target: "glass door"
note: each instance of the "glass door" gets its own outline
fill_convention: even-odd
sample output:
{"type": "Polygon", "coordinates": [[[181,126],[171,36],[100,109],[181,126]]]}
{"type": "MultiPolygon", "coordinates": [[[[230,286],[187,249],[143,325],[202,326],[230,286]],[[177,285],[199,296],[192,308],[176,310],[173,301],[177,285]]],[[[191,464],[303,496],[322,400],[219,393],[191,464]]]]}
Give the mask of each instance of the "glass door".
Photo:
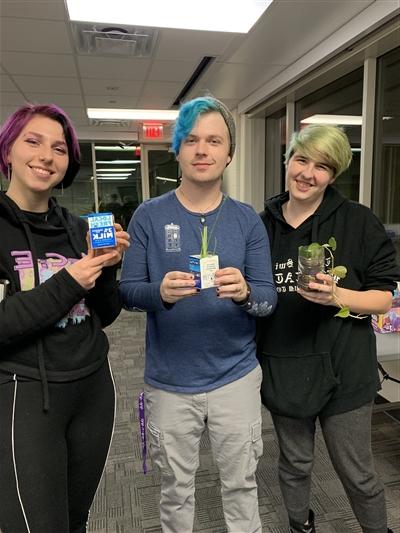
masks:
{"type": "Polygon", "coordinates": [[[143,198],[150,198],[158,196],[176,188],[179,184],[179,166],[176,160],[175,155],[169,145],[147,145],[142,145],[142,154],[141,158],[142,162],[143,188],[143,198]]]}
{"type": "Polygon", "coordinates": [[[97,142],[92,145],[94,154],[93,158],[95,165],[94,175],[97,187],[96,202],[96,211],[113,213],[116,222],[118,222],[126,229],[134,211],[142,201],[141,151],[139,146],[127,145],[121,143],[97,142]]]}

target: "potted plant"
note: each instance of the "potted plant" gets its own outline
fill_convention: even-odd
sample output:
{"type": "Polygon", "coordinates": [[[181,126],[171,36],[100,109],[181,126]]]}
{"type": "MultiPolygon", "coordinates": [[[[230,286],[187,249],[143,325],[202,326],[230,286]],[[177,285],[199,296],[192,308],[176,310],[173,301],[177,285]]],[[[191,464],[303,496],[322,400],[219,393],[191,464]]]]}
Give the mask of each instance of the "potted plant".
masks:
{"type": "Polygon", "coordinates": [[[327,251],[331,259],[331,266],[326,273],[332,277],[334,283],[333,292],[333,297],[336,303],[341,308],[334,316],[342,318],[351,317],[359,319],[365,318],[365,315],[355,315],[351,314],[349,308],[342,305],[335,294],[335,285],[342,279],[346,277],[347,273],[347,268],[342,265],[335,266],[333,253],[336,249],[337,245],[335,238],[331,237],[326,244],[320,244],[316,242],[304,246],[300,246],[298,252],[298,287],[304,290],[310,290],[309,286],[309,282],[320,283],[322,282],[315,277],[318,272],[325,273],[325,255],[327,251]]]}

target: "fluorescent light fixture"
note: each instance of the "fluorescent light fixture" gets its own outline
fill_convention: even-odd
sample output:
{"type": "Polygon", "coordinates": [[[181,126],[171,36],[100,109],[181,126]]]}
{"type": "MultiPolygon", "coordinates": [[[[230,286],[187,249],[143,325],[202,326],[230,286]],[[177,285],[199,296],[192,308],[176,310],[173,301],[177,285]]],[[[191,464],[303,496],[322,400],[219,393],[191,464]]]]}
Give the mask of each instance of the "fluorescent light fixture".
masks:
{"type": "Polygon", "coordinates": [[[96,176],[99,177],[111,177],[109,178],[116,177],[128,177],[131,175],[128,173],[122,173],[108,174],[104,174],[100,172],[96,172],[96,176]]]}
{"type": "Polygon", "coordinates": [[[155,179],[158,180],[164,181],[175,182],[176,184],[177,180],[177,179],[162,177],[157,176],[155,179]]]}
{"type": "Polygon", "coordinates": [[[299,121],[303,124],[322,124],[345,125],[362,125],[362,116],[340,115],[320,114],[316,114],[299,121]]]}
{"type": "Polygon", "coordinates": [[[125,160],[121,159],[123,160],[118,160],[106,161],[96,160],[96,164],[105,164],[111,165],[131,164],[140,164],[140,160],[125,160]]]}
{"type": "Polygon", "coordinates": [[[130,0],[66,0],[70,21],[79,21],[99,23],[133,25],[137,27],[153,27],[239,33],[247,33],[272,2],[272,0],[244,0],[240,1],[224,0],[203,0],[194,10],[194,4],[180,0],[148,0],[138,3],[130,0]]]}
{"type": "Polygon", "coordinates": [[[178,110],[152,110],[140,109],[96,108],[87,108],[87,114],[90,119],[117,120],[144,120],[148,121],[157,120],[171,121],[175,120],[179,112],[178,110]]]}
{"type": "Polygon", "coordinates": [[[355,153],[360,152],[361,152],[361,148],[351,148],[351,151],[355,153]]]}
{"type": "MultiPolygon", "coordinates": [[[[97,180],[126,180],[129,178],[127,177],[119,176],[111,177],[109,176],[105,177],[97,176],[97,180]]],[[[94,178],[92,177],[91,179],[93,180],[94,178]]]]}
{"type": "Polygon", "coordinates": [[[110,145],[110,146],[99,145],[95,145],[95,150],[100,151],[135,151],[139,148],[135,146],[114,146],[110,145]]]}
{"type": "Polygon", "coordinates": [[[135,168],[96,168],[96,173],[101,172],[110,172],[114,173],[119,172],[126,172],[136,170],[135,168]]]}

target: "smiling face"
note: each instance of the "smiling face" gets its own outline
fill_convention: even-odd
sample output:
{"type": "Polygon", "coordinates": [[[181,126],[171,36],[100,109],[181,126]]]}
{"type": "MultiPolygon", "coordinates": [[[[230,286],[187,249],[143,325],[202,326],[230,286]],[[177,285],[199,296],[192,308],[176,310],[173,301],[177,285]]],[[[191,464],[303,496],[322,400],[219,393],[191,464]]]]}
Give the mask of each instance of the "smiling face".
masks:
{"type": "Polygon", "coordinates": [[[192,183],[211,183],[220,180],[224,170],[231,159],[229,155],[230,143],[228,128],[221,114],[217,112],[208,112],[210,113],[201,114],[195,123],[193,128],[187,137],[182,141],[177,159],[179,161],[182,173],[182,181],[189,181],[192,183]]]}
{"type": "Polygon", "coordinates": [[[323,198],[325,190],[329,184],[334,183],[334,169],[323,161],[316,161],[303,155],[297,151],[290,157],[286,167],[286,183],[290,198],[290,201],[317,208],[323,198]]]}
{"type": "Polygon", "coordinates": [[[60,123],[43,115],[34,115],[21,131],[12,146],[8,156],[8,161],[12,167],[11,180],[8,191],[9,196],[20,205],[26,195],[43,196],[47,200],[54,186],[61,182],[67,170],[69,161],[68,150],[65,140],[63,129],[60,123]]]}

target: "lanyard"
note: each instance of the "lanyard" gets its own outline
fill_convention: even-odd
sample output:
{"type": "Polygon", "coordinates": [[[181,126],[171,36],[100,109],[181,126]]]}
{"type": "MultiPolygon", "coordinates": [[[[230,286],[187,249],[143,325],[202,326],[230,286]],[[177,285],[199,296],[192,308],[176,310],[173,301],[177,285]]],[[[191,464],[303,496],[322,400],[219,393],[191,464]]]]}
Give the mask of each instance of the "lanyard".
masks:
{"type": "Polygon", "coordinates": [[[144,397],[144,393],[143,391],[139,394],[138,401],[139,418],[140,430],[141,441],[142,455],[142,465],[144,474],[148,473],[147,472],[146,456],[147,452],[146,439],[146,427],[145,416],[144,397]]]}

